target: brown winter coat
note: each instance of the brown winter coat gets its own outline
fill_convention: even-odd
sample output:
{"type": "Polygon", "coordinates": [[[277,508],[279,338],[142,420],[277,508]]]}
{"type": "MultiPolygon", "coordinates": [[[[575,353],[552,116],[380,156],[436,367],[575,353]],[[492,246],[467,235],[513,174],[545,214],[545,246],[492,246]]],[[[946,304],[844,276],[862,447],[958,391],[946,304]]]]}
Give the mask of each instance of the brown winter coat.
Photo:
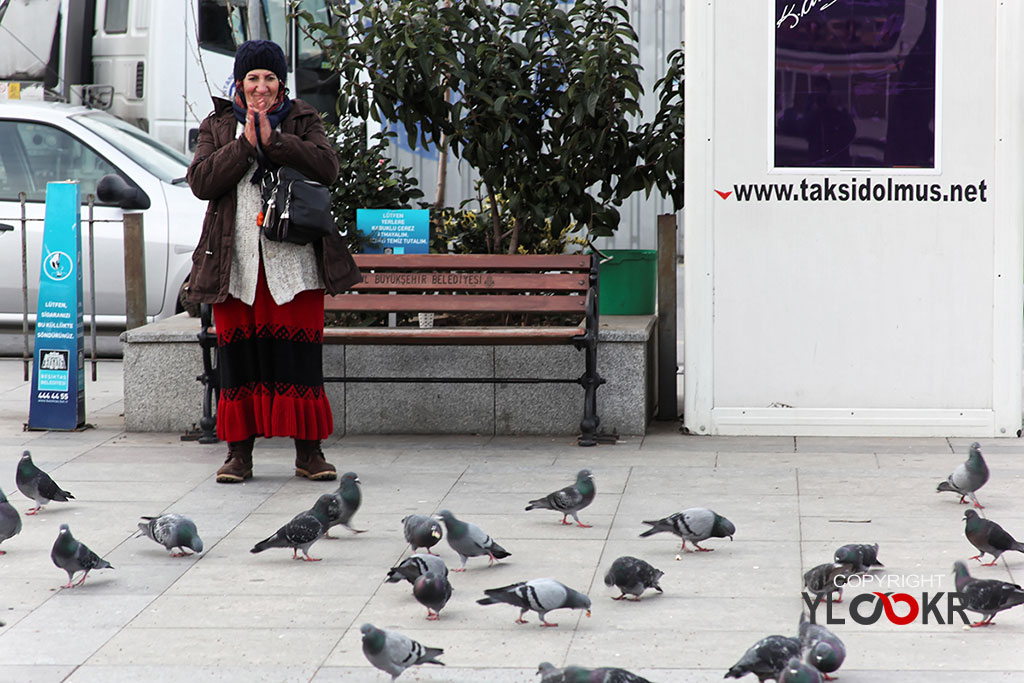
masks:
{"type": "MultiPolygon", "coordinates": [[[[195,155],[187,173],[187,181],[196,197],[209,201],[201,236],[193,255],[193,263],[186,298],[191,303],[221,303],[228,296],[236,207],[236,187],[255,159],[256,151],[243,136],[236,136],[236,121],[230,101],[214,97],[214,111],[201,123],[195,155]]],[[[297,169],[311,179],[329,185],[337,178],[340,163],[326,136],[322,122],[316,109],[300,100],[293,100],[290,113],[273,132],[265,152],[272,163],[297,169]]],[[[335,233],[315,245],[318,263],[327,293],[334,294],[345,291],[363,280],[341,234],[335,233]]]]}

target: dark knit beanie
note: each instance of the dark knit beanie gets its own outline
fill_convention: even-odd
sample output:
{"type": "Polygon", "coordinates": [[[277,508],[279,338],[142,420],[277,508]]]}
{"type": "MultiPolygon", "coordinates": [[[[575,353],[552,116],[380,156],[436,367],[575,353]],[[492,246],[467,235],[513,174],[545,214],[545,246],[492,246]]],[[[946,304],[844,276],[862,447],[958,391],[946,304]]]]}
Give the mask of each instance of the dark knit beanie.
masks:
{"type": "Polygon", "coordinates": [[[234,67],[234,76],[236,81],[244,80],[246,74],[255,69],[265,69],[274,73],[282,83],[286,82],[287,76],[287,63],[282,48],[274,42],[267,40],[248,40],[238,47],[235,58],[234,67]]]}

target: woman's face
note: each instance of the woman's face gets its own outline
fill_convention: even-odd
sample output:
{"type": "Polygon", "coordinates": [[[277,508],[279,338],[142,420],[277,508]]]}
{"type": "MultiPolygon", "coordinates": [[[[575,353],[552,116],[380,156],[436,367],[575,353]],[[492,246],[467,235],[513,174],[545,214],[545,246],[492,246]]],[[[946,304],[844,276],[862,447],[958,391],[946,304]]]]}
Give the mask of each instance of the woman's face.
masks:
{"type": "Polygon", "coordinates": [[[257,111],[266,111],[275,103],[280,87],[280,82],[274,72],[263,69],[255,69],[247,73],[243,81],[243,90],[247,108],[257,111]]]}

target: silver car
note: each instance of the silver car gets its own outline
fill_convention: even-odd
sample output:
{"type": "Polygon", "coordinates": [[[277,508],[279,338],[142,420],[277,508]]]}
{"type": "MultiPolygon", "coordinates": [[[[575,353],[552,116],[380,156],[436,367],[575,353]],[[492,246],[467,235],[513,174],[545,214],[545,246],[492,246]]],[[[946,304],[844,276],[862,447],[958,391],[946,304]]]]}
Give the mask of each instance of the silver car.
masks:
{"type": "Polygon", "coordinates": [[[81,182],[84,304],[87,325],[91,314],[86,196],[95,195],[102,178],[107,202],[95,201],[94,222],[96,311],[97,327],[124,328],[126,317],[122,218],[126,210],[142,210],[145,241],[146,314],[149,321],[164,318],[182,310],[178,295],[191,269],[191,254],[199,239],[206,203],[193,196],[184,178],[190,159],[125,122],[100,111],[51,102],[1,102],[0,107],[0,224],[4,224],[0,237],[0,326],[22,322],[21,193],[26,195],[28,314],[34,322],[39,281],[47,181],[74,180],[81,182]]]}

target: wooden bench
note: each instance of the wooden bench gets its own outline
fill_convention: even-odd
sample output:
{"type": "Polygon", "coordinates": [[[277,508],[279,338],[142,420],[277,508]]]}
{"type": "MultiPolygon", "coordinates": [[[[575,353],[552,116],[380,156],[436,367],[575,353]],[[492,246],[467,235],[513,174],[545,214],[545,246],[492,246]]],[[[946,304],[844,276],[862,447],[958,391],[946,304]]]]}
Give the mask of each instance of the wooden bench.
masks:
{"type": "MultiPolygon", "coordinates": [[[[537,319],[554,314],[576,318],[574,325],[498,325],[421,327],[417,326],[361,326],[325,327],[324,344],[360,344],[397,345],[418,344],[463,345],[569,344],[584,352],[585,371],[578,379],[523,377],[377,377],[333,376],[325,367],[324,382],[485,383],[502,384],[577,383],[585,390],[579,444],[590,447],[599,441],[596,390],[604,381],[597,372],[598,308],[598,255],[517,255],[443,254],[416,255],[360,254],[354,256],[365,280],[347,293],[325,297],[325,312],[337,312],[457,314],[460,320],[495,314],[534,314],[537,319]]],[[[212,350],[217,347],[215,332],[206,316],[199,338],[204,351],[204,375],[199,378],[207,387],[201,430],[209,434],[216,423],[211,414],[212,392],[217,389],[212,350]]]]}

